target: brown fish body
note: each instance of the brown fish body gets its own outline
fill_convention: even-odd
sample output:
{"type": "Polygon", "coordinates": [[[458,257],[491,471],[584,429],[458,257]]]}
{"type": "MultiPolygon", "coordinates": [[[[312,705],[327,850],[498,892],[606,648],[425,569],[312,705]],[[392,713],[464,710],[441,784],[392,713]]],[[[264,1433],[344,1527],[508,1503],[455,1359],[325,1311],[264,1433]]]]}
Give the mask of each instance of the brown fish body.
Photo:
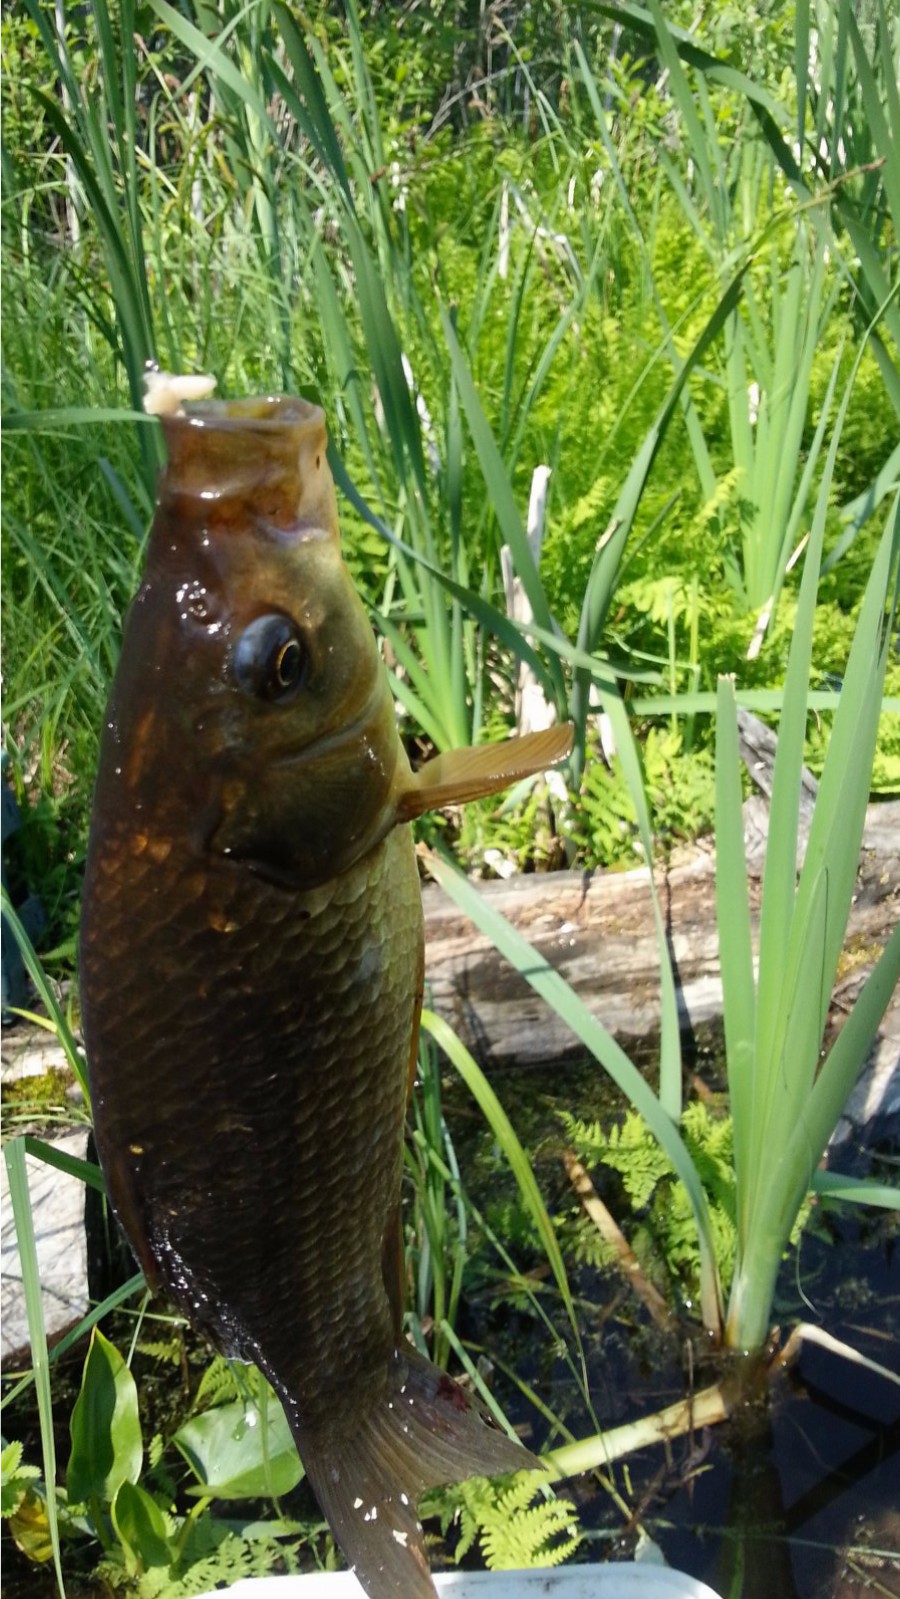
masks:
{"type": "Polygon", "coordinates": [[[321,1505],[369,1594],[411,1599],[433,1593],[415,1514],[415,1499],[432,1483],[529,1464],[529,1456],[484,1422],[460,1390],[413,1351],[402,1338],[402,1250],[399,1209],[403,1131],[421,1002],[423,930],[419,885],[408,818],[448,797],[492,791],[564,754],[565,735],[517,741],[513,757],[461,752],[412,774],[395,730],[392,701],[370,626],[342,561],[321,411],[296,400],[201,407],[166,424],[171,463],[162,483],[143,582],[130,613],[101,752],[82,920],[81,986],[97,1142],[111,1198],[146,1271],[224,1351],[258,1363],[278,1390],[321,1505]]]}
{"type": "Polygon", "coordinates": [[[387,1226],[398,1198],[407,1084],[397,1064],[407,1056],[415,1018],[415,980],[421,937],[420,892],[408,828],[395,830],[360,863],[322,887],[293,893],[217,862],[187,861],[126,831],[99,839],[88,924],[102,929],[102,938],[84,940],[83,983],[92,997],[88,1021],[98,1145],[116,1202],[149,1274],[161,1279],[191,1319],[228,1352],[257,1363],[290,1395],[310,1432],[351,1424],[384,1376],[395,1330],[381,1266],[387,1226]]]}

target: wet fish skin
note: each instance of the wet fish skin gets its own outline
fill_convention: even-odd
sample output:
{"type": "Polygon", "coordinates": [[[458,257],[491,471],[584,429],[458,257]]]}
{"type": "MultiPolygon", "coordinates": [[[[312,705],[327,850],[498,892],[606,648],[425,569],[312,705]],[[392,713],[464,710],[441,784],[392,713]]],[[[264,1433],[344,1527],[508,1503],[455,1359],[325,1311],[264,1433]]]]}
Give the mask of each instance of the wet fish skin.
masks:
{"type": "Polygon", "coordinates": [[[103,738],[86,877],[81,944],[81,990],[97,1143],[111,1198],[145,1271],[223,1351],[257,1362],[281,1396],[312,1484],[338,1539],[372,1599],[421,1599],[433,1593],[414,1502],[433,1483],[534,1464],[526,1452],[486,1424],[466,1396],[405,1343],[402,1334],[402,1242],[399,1206],[404,1122],[421,1004],[423,936],[419,883],[408,818],[453,793],[490,792],[564,754],[565,735],[435,762],[435,783],[409,769],[371,627],[341,557],[322,413],[304,402],[273,400],[202,406],[165,422],[170,461],[162,482],[143,580],[130,612],[103,738]],[[262,693],[242,687],[238,667],[250,626],[266,615],[296,624],[303,654],[302,678],[283,694],[260,667],[262,693]]]}

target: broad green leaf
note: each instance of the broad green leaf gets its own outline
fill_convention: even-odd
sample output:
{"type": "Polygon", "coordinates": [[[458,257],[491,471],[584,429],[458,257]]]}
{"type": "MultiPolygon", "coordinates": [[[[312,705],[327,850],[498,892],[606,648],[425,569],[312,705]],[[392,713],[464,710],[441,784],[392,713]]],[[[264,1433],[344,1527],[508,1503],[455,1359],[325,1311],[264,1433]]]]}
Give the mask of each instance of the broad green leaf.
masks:
{"type": "Polygon", "coordinates": [[[195,1496],[231,1499],[278,1497],[289,1492],[303,1477],[303,1468],[281,1404],[265,1387],[265,1409],[252,1399],[234,1401],[191,1418],[175,1434],[173,1440],[198,1479],[198,1484],[187,1491],[195,1496]]]}
{"type": "Polygon", "coordinates": [[[168,1535],[163,1512],[146,1490],[128,1480],[120,1484],[111,1508],[112,1523],[126,1555],[126,1562],[133,1572],[142,1573],[153,1567],[168,1567],[175,1558],[176,1550],[168,1535]]]}
{"type": "Polygon", "coordinates": [[[87,1503],[95,1498],[104,1504],[111,1504],[123,1482],[136,1483],[140,1475],[143,1453],[136,1383],[122,1356],[95,1326],[83,1374],[81,1389],[72,1414],[70,1426],[72,1446],[67,1472],[67,1488],[71,1502],[87,1503]]]}

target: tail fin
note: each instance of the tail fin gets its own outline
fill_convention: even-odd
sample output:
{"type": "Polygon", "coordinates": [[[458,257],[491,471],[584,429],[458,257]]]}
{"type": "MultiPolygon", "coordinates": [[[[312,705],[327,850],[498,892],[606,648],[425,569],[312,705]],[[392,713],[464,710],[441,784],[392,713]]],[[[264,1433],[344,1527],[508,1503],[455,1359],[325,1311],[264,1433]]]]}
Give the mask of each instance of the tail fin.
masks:
{"type": "Polygon", "coordinates": [[[355,1433],[335,1447],[322,1446],[308,1436],[299,1440],[307,1476],[336,1539],[366,1593],[374,1599],[435,1599],[416,1503],[427,1488],[475,1475],[492,1475],[539,1467],[537,1459],[485,1420],[479,1408],[459,1386],[408,1345],[395,1356],[390,1384],[379,1406],[361,1420],[355,1433]]]}

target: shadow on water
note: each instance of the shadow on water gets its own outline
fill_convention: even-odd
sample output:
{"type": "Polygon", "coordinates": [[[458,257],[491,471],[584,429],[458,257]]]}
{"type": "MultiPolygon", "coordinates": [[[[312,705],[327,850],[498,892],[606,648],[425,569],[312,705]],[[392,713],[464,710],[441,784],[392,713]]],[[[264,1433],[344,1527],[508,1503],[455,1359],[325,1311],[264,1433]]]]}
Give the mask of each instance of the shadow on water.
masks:
{"type": "MultiPolygon", "coordinates": [[[[657,1544],[670,1565],[705,1581],[724,1599],[862,1599],[863,1594],[900,1597],[900,1387],[816,1345],[804,1344],[794,1368],[770,1378],[762,1397],[746,1403],[727,1422],[631,1456],[609,1471],[630,1515],[590,1476],[566,1485],[586,1532],[586,1558],[633,1558],[641,1532],[657,1544]]],[[[873,1361],[894,1369],[900,1340],[900,1228],[896,1214],[846,1207],[822,1208],[782,1267],[774,1317],[786,1330],[799,1321],[814,1323],[873,1361]]],[[[722,1375],[698,1339],[667,1337],[653,1325],[618,1274],[578,1267],[570,1272],[584,1339],[592,1401],[604,1430],[652,1413],[722,1375]]],[[[566,1201],[559,1160],[561,1141],[551,1134],[557,1108],[572,1105],[607,1124],[618,1108],[606,1087],[591,1089],[590,1070],[554,1070],[549,1094],[546,1074],[506,1074],[496,1085],[530,1151],[552,1211],[566,1201]]],[[[532,1384],[576,1438],[593,1432],[584,1400],[557,1350],[540,1346],[534,1322],[525,1312],[494,1311],[487,1292],[475,1301],[466,1333],[532,1384]]],[[[486,1136],[456,1087],[448,1085],[448,1117],[467,1185],[477,1203],[502,1204],[505,1180],[486,1136]]],[[[841,1169],[893,1181],[900,1149],[900,1125],[873,1127],[867,1148],[842,1151],[841,1169]]],[[[501,1395],[515,1421],[533,1428],[527,1440],[540,1446],[548,1429],[510,1385],[501,1395]]],[[[626,1231],[630,1224],[613,1177],[593,1171],[594,1180],[626,1231]]]]}

